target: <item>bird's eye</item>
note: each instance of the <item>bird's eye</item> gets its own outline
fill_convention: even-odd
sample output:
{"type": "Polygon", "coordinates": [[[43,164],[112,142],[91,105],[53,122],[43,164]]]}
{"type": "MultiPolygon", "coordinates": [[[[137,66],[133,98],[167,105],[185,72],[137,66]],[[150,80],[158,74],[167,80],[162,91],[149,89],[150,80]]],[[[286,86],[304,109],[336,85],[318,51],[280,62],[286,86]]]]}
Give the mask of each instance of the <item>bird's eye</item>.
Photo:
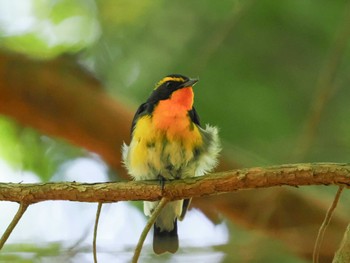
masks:
{"type": "Polygon", "coordinates": [[[171,82],[167,82],[165,85],[167,89],[168,88],[171,86],[171,82]]]}

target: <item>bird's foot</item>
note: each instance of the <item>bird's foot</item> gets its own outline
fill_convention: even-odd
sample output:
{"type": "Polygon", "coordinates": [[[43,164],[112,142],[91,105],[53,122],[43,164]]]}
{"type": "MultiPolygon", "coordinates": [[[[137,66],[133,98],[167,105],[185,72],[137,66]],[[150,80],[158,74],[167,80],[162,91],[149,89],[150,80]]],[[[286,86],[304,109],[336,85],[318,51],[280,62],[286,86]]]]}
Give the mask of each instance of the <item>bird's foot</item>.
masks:
{"type": "Polygon", "coordinates": [[[159,182],[161,187],[162,194],[163,194],[165,183],[165,179],[162,175],[158,175],[159,182]]]}

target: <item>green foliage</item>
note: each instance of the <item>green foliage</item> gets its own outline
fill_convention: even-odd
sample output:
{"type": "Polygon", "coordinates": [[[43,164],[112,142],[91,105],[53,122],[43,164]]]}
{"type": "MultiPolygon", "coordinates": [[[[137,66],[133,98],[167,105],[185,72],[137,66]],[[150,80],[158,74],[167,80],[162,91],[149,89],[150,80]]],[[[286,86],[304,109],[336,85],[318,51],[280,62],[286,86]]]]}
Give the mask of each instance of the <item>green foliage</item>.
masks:
{"type": "MultiPolygon", "coordinates": [[[[202,122],[217,124],[221,129],[220,134],[229,145],[242,150],[238,161],[246,166],[272,164],[295,161],[292,156],[317,89],[318,74],[327,58],[343,15],[344,1],[331,2],[325,1],[320,2],[288,1],[275,2],[266,1],[223,1],[219,3],[208,1],[175,1],[150,5],[137,15],[133,23],[110,13],[102,13],[106,16],[100,24],[106,33],[90,52],[98,75],[102,77],[113,94],[133,97],[140,103],[146,99],[156,81],[166,74],[177,72],[192,76],[199,76],[200,81],[196,87],[196,106],[201,116],[202,122]],[[258,156],[249,161],[251,155],[258,156]]],[[[329,118],[322,119],[322,129],[316,140],[316,149],[307,156],[306,161],[327,160],[344,162],[349,154],[348,146],[339,142],[348,139],[349,122],[345,122],[347,109],[346,96],[349,79],[344,75],[350,63],[344,58],[338,74],[341,78],[337,82],[339,93],[333,100],[338,112],[331,111],[329,118]],[[342,122],[341,132],[343,136],[333,130],[334,122],[338,125],[342,122]],[[328,155],[329,144],[333,144],[334,155],[328,155]],[[323,128],[328,129],[325,134],[323,128]]],[[[99,10],[107,10],[111,5],[104,1],[98,1],[99,10]]],[[[121,4],[121,9],[127,12],[125,5],[121,4]]]]}
{"type": "Polygon", "coordinates": [[[221,247],[217,247],[218,251],[226,251],[226,256],[223,262],[258,262],[281,263],[279,262],[288,263],[304,263],[308,262],[308,261],[295,256],[285,245],[279,242],[260,233],[249,233],[243,229],[229,223],[228,224],[230,228],[230,232],[234,233],[234,236],[232,236],[227,244],[221,247]],[[232,251],[236,251],[233,254],[232,251]]]}
{"type": "MultiPolygon", "coordinates": [[[[53,1],[35,0],[27,3],[24,7],[30,6],[30,8],[23,8],[27,16],[31,18],[32,25],[29,29],[25,30],[20,34],[16,31],[6,28],[0,37],[0,46],[10,50],[25,54],[36,58],[49,59],[64,53],[69,52],[75,53],[92,44],[98,37],[100,33],[97,17],[96,7],[94,1],[71,0],[53,1]]],[[[20,20],[21,16],[16,19],[20,20]]]]}
{"type": "Polygon", "coordinates": [[[21,127],[9,119],[4,118],[0,118],[0,156],[11,164],[19,169],[33,171],[44,181],[48,181],[57,171],[61,164],[71,159],[86,154],[83,150],[73,147],[65,142],[42,135],[33,129],[21,127]]]}

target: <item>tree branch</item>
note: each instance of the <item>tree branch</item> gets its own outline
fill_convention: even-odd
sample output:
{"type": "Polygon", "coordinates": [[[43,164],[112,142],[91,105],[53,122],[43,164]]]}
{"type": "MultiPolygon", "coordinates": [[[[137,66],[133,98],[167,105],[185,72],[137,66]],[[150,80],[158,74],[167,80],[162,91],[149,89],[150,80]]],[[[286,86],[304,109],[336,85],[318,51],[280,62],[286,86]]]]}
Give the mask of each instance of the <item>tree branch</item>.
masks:
{"type": "Polygon", "coordinates": [[[350,164],[332,163],[315,163],[311,164],[306,163],[302,164],[294,164],[268,167],[264,168],[260,167],[222,172],[199,177],[180,180],[176,180],[166,183],[163,192],[157,181],[138,181],[88,184],[72,182],[31,184],[0,183],[0,201],[9,201],[31,203],[49,200],[64,200],[86,202],[107,202],[143,200],[150,201],[160,200],[163,197],[167,197],[170,201],[173,200],[210,195],[246,189],[263,188],[286,185],[290,186],[319,185],[350,185],[350,164]]]}

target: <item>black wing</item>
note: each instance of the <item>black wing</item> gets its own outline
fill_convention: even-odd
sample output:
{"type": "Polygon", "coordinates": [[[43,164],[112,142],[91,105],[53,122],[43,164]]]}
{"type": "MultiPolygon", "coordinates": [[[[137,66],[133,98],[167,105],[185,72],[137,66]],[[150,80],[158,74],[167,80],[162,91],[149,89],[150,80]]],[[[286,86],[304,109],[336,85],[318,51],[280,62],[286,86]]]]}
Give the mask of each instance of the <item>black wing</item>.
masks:
{"type": "Polygon", "coordinates": [[[148,103],[144,103],[140,105],[135,114],[133,118],[132,124],[130,132],[131,136],[136,125],[137,120],[140,116],[144,115],[147,111],[148,105],[148,103]]]}
{"type": "Polygon", "coordinates": [[[189,111],[189,115],[192,121],[193,122],[199,126],[201,127],[200,122],[199,116],[196,111],[194,107],[189,111]]]}
{"type": "MultiPolygon", "coordinates": [[[[200,127],[201,127],[200,122],[199,116],[194,107],[191,107],[193,108],[189,111],[189,115],[191,119],[191,121],[200,127]]],[[[184,218],[187,211],[191,202],[192,198],[188,198],[190,199],[185,199],[183,202],[183,206],[181,216],[180,214],[179,220],[182,220],[184,218]]]]}

